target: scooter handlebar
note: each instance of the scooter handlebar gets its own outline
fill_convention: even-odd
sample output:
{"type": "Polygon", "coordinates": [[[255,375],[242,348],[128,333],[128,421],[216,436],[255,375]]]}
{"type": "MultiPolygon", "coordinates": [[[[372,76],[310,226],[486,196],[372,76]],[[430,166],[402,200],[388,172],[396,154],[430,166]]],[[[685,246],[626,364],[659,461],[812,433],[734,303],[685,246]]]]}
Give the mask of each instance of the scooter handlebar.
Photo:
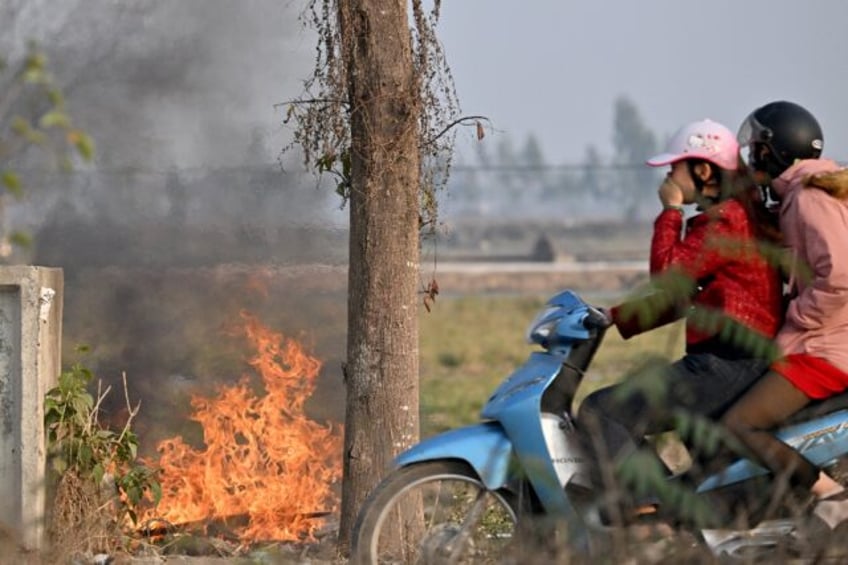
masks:
{"type": "Polygon", "coordinates": [[[608,313],[602,309],[589,306],[586,315],[582,320],[583,326],[587,329],[605,329],[612,325],[612,320],[608,313]]]}

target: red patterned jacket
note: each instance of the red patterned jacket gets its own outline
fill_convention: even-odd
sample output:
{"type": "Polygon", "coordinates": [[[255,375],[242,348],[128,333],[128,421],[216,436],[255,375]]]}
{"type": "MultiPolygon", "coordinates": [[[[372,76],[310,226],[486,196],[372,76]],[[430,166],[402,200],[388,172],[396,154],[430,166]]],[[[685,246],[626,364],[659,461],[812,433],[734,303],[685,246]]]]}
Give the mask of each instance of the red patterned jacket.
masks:
{"type": "Polygon", "coordinates": [[[626,338],[687,315],[686,338],[687,352],[699,343],[711,348],[723,326],[720,322],[715,324],[705,323],[703,314],[695,315],[695,309],[718,314],[712,318],[718,321],[722,315],[752,329],[764,337],[773,338],[780,326],[783,316],[782,283],[779,273],[756,250],[754,227],[744,207],[738,200],[729,199],[688,220],[682,238],[683,214],[678,209],[663,210],[655,220],[651,247],[650,270],[652,277],[673,272],[681,273],[696,281],[697,289],[687,308],[670,310],[658,316],[647,325],[623,305],[612,309],[613,319],[622,336],[626,338]]]}

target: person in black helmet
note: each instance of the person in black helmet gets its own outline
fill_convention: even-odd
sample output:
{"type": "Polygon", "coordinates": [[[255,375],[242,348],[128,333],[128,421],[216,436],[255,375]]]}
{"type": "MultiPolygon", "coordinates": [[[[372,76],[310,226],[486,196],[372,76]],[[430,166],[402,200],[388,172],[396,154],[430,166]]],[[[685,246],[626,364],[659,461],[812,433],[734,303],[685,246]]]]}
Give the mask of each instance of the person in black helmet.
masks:
{"type": "Polygon", "coordinates": [[[739,127],[738,140],[742,149],[748,148],[748,163],[755,175],[763,193],[764,205],[775,211],[780,203],[771,185],[773,180],[778,178],[797,161],[809,159],[819,159],[823,148],[823,133],[817,120],[809,111],[797,104],[786,101],[777,101],[765,105],[752,112],[739,127]]]}
{"type": "Polygon", "coordinates": [[[812,401],[839,394],[848,389],[848,173],[831,160],[819,158],[824,147],[820,124],[808,110],[792,102],[776,101],[758,108],[746,118],[739,130],[739,144],[748,148],[748,161],[762,190],[763,200],[774,210],[779,210],[781,231],[792,258],[789,276],[790,300],[776,343],[782,355],[764,376],[726,412],[722,422],[746,446],[753,457],[779,477],[785,477],[793,488],[809,489],[815,498],[814,514],[833,528],[848,519],[848,491],[794,450],[774,437],[770,431],[812,401]]]}

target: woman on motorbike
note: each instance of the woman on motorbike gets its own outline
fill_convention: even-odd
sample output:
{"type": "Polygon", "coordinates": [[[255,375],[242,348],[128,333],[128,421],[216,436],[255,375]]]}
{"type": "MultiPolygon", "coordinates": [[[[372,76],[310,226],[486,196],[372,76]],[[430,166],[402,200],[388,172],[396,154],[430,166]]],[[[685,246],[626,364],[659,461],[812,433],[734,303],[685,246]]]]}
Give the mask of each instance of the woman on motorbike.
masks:
{"type": "Polygon", "coordinates": [[[784,324],[778,332],[776,342],[783,355],[757,383],[728,410],[723,421],[759,461],[778,476],[786,476],[791,485],[809,489],[818,500],[814,512],[832,528],[848,519],[848,498],[843,488],[791,448],[774,437],[770,430],[812,401],[826,398],[844,392],[848,386],[848,226],[848,170],[842,170],[833,161],[819,158],[822,148],[822,131],[814,116],[802,107],[790,102],[779,101],[757,108],[740,127],[739,142],[749,147],[749,164],[765,190],[779,206],[780,227],[793,258],[789,285],[793,297],[789,303],[784,324]]]}
{"type": "MultiPolygon", "coordinates": [[[[747,347],[732,328],[750,328],[765,343],[775,336],[782,318],[782,287],[778,270],[759,252],[759,241],[779,238],[771,222],[762,218],[754,202],[755,188],[741,162],[736,136],[724,126],[708,119],[685,125],[671,138],[664,153],[647,161],[648,166],[671,166],[657,193],[663,208],[655,220],[650,253],[650,277],[663,290],[647,297],[647,304],[663,308],[648,318],[630,303],[611,309],[611,317],[624,339],[686,315],[686,353],[681,359],[663,368],[652,380],[660,379],[659,396],[644,387],[634,386],[630,380],[591,393],[580,406],[578,421],[588,433],[588,447],[608,474],[645,443],[645,435],[672,430],[674,412],[681,410],[711,418],[718,418],[768,367],[768,352],[747,347]],[[667,281],[689,281],[682,296],[661,283],[667,281]],[[701,213],[684,222],[683,205],[696,204],[701,213]]],[[[652,511],[655,506],[634,503],[635,514],[652,511]]]]}

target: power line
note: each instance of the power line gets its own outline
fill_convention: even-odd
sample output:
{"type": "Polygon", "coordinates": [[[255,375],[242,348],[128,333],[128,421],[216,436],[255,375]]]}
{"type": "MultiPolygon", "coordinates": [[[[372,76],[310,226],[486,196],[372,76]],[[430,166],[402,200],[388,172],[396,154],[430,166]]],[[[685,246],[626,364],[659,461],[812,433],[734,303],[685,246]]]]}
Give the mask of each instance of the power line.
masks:
{"type": "MultiPolygon", "coordinates": [[[[90,167],[68,171],[59,171],[42,168],[34,168],[18,169],[18,173],[68,175],[104,174],[109,175],[140,175],[205,174],[243,172],[269,172],[275,167],[279,173],[286,175],[315,175],[315,172],[305,169],[294,169],[280,168],[278,163],[272,162],[264,165],[202,166],[158,168],[138,167],[90,167]]],[[[452,165],[449,171],[462,173],[487,172],[513,172],[524,173],[558,171],[591,172],[635,171],[657,171],[643,164],[634,164],[551,164],[529,165],[512,164],[508,165],[452,165]]],[[[838,166],[847,167],[848,162],[837,162],[838,166]]]]}
{"type": "MultiPolygon", "coordinates": [[[[255,171],[260,172],[268,172],[275,168],[283,174],[312,175],[316,172],[305,169],[296,169],[280,168],[278,164],[273,162],[263,165],[199,166],[159,168],[134,166],[130,167],[87,167],[65,171],[43,168],[32,168],[18,169],[18,173],[27,174],[83,175],[95,174],[116,175],[135,175],[144,174],[153,175],[230,173],[255,171]]],[[[606,165],[564,164],[554,165],[550,164],[532,165],[511,164],[513,165],[452,165],[449,169],[453,172],[534,172],[557,171],[607,171],[650,170],[645,164],[612,164],[606,165]]]]}
{"type": "Polygon", "coordinates": [[[600,165],[578,164],[565,164],[553,165],[549,164],[531,165],[522,165],[515,164],[511,165],[455,165],[451,166],[451,171],[468,172],[478,172],[482,171],[501,172],[530,172],[555,171],[611,171],[634,170],[649,170],[645,164],[612,164],[600,165]]]}

